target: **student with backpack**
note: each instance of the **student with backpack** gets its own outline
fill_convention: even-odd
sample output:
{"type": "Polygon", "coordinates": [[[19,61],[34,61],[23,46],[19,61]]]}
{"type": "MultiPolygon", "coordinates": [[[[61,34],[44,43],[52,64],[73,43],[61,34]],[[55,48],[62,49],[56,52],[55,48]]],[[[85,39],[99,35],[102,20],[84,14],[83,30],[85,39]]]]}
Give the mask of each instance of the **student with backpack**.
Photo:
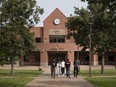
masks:
{"type": "Polygon", "coordinates": [[[79,67],[80,63],[79,59],[75,59],[73,63],[74,67],[74,77],[78,78],[77,77],[79,71],[79,67]]]}
{"type": "Polygon", "coordinates": [[[65,63],[66,71],[66,75],[69,79],[70,77],[70,67],[71,63],[68,58],[65,63]]]}
{"type": "Polygon", "coordinates": [[[55,80],[55,73],[57,64],[54,58],[53,60],[50,65],[51,65],[51,78],[54,78],[55,80]]]}

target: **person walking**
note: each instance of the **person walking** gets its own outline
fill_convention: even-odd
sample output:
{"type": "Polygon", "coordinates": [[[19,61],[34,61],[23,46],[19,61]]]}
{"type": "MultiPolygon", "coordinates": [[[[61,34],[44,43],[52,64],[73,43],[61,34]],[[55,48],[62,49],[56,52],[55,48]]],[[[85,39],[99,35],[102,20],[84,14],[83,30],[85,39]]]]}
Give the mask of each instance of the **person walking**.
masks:
{"type": "Polygon", "coordinates": [[[76,77],[77,78],[79,70],[80,62],[78,58],[76,59],[75,59],[73,63],[74,67],[74,77],[76,77]]]}
{"type": "Polygon", "coordinates": [[[61,62],[61,75],[64,76],[65,68],[65,63],[63,59],[61,62]]]}
{"type": "Polygon", "coordinates": [[[65,63],[66,71],[66,75],[69,79],[70,77],[70,67],[71,63],[68,58],[65,63]]]}
{"type": "Polygon", "coordinates": [[[55,73],[57,64],[54,58],[53,60],[50,65],[51,65],[51,78],[54,78],[55,80],[55,73]]]}
{"type": "Polygon", "coordinates": [[[61,63],[60,60],[57,64],[57,72],[59,78],[61,75],[61,63]]]}

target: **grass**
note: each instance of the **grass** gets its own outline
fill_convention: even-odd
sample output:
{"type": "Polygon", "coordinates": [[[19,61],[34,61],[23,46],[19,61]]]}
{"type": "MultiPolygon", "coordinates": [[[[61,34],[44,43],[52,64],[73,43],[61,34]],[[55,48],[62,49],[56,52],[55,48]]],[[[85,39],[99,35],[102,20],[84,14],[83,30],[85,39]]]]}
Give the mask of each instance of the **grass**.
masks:
{"type": "Polygon", "coordinates": [[[97,78],[86,78],[86,80],[87,80],[95,85],[99,87],[116,87],[116,77],[101,77],[97,78]]]}
{"type": "Polygon", "coordinates": [[[33,79],[34,78],[0,78],[0,87],[22,87],[27,83],[33,79]]]}
{"type": "MultiPolygon", "coordinates": [[[[92,70],[91,73],[92,76],[116,76],[116,69],[107,69],[109,70],[105,70],[103,75],[102,73],[101,75],[101,70],[92,70]]],[[[79,74],[81,76],[88,76],[89,75],[89,71],[87,70],[81,70],[79,74]]]]}
{"type": "Polygon", "coordinates": [[[107,69],[109,70],[105,70],[103,75],[102,73],[101,75],[101,70],[92,70],[91,75],[93,77],[89,78],[88,79],[89,73],[89,71],[87,70],[81,70],[79,74],[79,75],[83,76],[87,76],[87,78],[84,78],[87,80],[98,87],[116,87],[116,69],[107,69]]]}
{"type": "MultiPolygon", "coordinates": [[[[43,71],[33,70],[14,70],[14,76],[17,77],[34,77],[41,74],[42,72],[43,71]]],[[[0,69],[0,77],[5,76],[3,77],[7,76],[10,76],[10,69],[0,69]]]]}
{"type": "Polygon", "coordinates": [[[41,74],[42,72],[43,71],[33,70],[15,70],[14,74],[15,72],[14,76],[11,76],[10,73],[10,69],[0,69],[0,87],[24,87],[25,84],[34,79],[33,78],[33,77],[37,77],[36,76],[41,74]]]}

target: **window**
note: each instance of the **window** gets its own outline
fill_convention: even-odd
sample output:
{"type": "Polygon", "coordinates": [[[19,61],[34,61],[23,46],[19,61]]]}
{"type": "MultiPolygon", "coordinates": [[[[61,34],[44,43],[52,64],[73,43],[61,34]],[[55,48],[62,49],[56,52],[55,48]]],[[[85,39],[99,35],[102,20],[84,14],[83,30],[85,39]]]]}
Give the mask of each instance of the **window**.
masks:
{"type": "Polygon", "coordinates": [[[84,58],[85,61],[89,61],[89,56],[85,56],[85,60],[84,58]]]}
{"type": "Polygon", "coordinates": [[[24,55],[24,62],[28,62],[29,61],[29,57],[26,55],[24,55]]]}
{"type": "Polygon", "coordinates": [[[50,35],[49,38],[50,38],[49,42],[52,43],[65,43],[65,36],[63,35],[50,35]]]}
{"type": "Polygon", "coordinates": [[[108,59],[108,61],[115,61],[114,58],[114,56],[109,56],[108,59]]]}
{"type": "Polygon", "coordinates": [[[36,37],[35,39],[35,43],[41,43],[41,38],[40,37],[36,37]]]}

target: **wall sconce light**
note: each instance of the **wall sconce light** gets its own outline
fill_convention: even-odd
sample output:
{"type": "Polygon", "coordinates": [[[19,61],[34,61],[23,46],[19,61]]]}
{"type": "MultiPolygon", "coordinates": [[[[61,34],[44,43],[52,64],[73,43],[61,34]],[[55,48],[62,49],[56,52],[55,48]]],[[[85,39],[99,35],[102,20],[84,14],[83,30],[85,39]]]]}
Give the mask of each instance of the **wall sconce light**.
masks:
{"type": "Polygon", "coordinates": [[[46,50],[42,50],[42,53],[46,52],[44,51],[46,50]]]}
{"type": "Polygon", "coordinates": [[[72,50],[70,50],[70,53],[72,53],[72,50]]]}

